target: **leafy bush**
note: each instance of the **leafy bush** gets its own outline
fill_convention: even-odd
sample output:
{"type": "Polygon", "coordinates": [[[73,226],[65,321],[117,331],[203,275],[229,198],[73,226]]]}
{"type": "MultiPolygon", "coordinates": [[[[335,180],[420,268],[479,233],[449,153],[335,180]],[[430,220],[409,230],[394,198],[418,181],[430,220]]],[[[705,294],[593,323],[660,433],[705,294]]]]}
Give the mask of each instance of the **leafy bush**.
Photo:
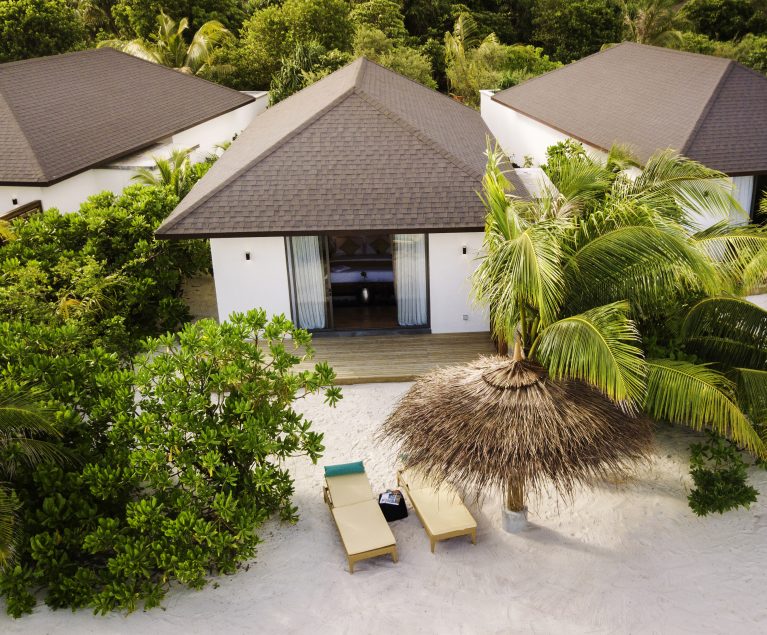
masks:
{"type": "Polygon", "coordinates": [[[314,41],[328,51],[335,49],[344,52],[350,52],[353,34],[353,27],[350,17],[349,3],[344,0],[285,0],[284,4],[274,4],[258,10],[243,24],[240,40],[221,53],[220,63],[228,63],[235,67],[232,77],[227,79],[234,87],[244,89],[267,88],[274,74],[279,71],[282,59],[290,58],[297,44],[307,45],[314,41]]]}
{"type": "Polygon", "coordinates": [[[81,47],[84,43],[84,29],[75,11],[66,0],[0,0],[0,63],[67,52],[81,47]]]}
{"type": "Polygon", "coordinates": [[[764,74],[767,74],[767,36],[757,36],[749,34],[736,46],[734,56],[736,60],[745,65],[764,74]]]}
{"type": "Polygon", "coordinates": [[[554,60],[567,63],[598,51],[605,43],[621,42],[623,33],[623,20],[621,4],[615,0],[536,0],[533,19],[535,30],[533,38],[554,60]]]}
{"type": "Polygon", "coordinates": [[[710,431],[708,440],[704,443],[691,445],[690,471],[695,487],[689,494],[688,499],[690,507],[697,516],[704,516],[715,512],[720,514],[742,506],[747,508],[756,501],[759,492],[747,483],[747,465],[733,442],[710,431]]]}
{"type": "Polygon", "coordinates": [[[400,3],[389,0],[368,0],[358,4],[352,9],[350,17],[356,27],[362,26],[382,31],[388,39],[403,39],[407,37],[408,33],[405,27],[400,3]]]}
{"type": "Polygon", "coordinates": [[[188,309],[180,296],[183,279],[209,268],[209,249],[205,241],[159,241],[154,238],[155,229],[179,201],[169,188],[137,186],[128,187],[121,195],[106,192],[93,196],[76,212],[64,215],[53,209],[11,224],[16,239],[0,245],[0,319],[11,321],[17,319],[30,323],[57,325],[72,322],[89,335],[90,341],[104,343],[109,350],[129,353],[136,350],[136,338],[178,328],[188,317],[188,309]]]}
{"type": "Polygon", "coordinates": [[[753,0],[692,0],[685,4],[682,10],[682,15],[689,21],[696,32],[707,36],[715,40],[731,40],[745,35],[749,30],[749,22],[754,14],[753,0]]]}
{"type": "MultiPolygon", "coordinates": [[[[291,500],[293,481],[281,462],[288,457],[306,456],[315,463],[323,449],[322,438],[292,406],[297,398],[322,391],[331,406],[341,397],[339,389],[331,386],[334,373],[323,363],[311,371],[295,372],[301,349],[310,351],[310,335],[280,316],[268,321],[263,311],[252,311],[220,326],[209,319],[186,327],[177,337],[170,335],[145,341],[147,354],[136,360],[134,368],[123,368],[116,357],[98,349],[63,354],[77,358],[63,367],[48,366],[45,381],[75,390],[54,389],[62,404],[59,415],[69,444],[78,446],[85,463],[82,469],[68,471],[45,465],[27,473],[16,486],[26,512],[23,517],[26,540],[21,546],[17,565],[0,577],[0,586],[9,613],[17,617],[34,606],[33,590],[43,587],[47,604],[54,608],[91,606],[99,612],[157,606],[173,581],[200,589],[210,574],[235,572],[239,565],[254,556],[259,539],[257,529],[272,514],[290,522],[297,518],[291,500]],[[81,375],[73,382],[72,370],[81,375]]],[[[6,358],[12,343],[0,335],[0,359],[6,358]]],[[[25,362],[23,374],[35,375],[37,359],[25,362]]],[[[6,366],[5,373],[19,373],[6,366]]]]}

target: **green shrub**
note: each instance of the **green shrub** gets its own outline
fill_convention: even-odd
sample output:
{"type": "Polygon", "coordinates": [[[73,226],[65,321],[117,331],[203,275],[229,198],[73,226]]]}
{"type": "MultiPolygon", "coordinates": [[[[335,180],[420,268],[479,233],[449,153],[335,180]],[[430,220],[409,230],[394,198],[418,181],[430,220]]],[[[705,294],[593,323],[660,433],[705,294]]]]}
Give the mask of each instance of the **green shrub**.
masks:
{"type": "Polygon", "coordinates": [[[91,341],[105,344],[108,349],[129,354],[135,352],[137,338],[178,328],[190,316],[181,296],[182,280],[210,268],[209,248],[205,241],[158,241],[153,232],[179,201],[168,188],[135,185],[128,188],[120,195],[106,192],[91,197],[77,212],[62,215],[54,209],[14,222],[12,228],[16,238],[0,246],[0,320],[18,320],[38,324],[58,325],[75,321],[91,341]]]}
{"type": "Polygon", "coordinates": [[[753,0],[692,0],[684,5],[681,14],[689,21],[696,32],[707,36],[715,40],[731,40],[745,35],[749,29],[749,22],[755,14],[753,0]]]}
{"type": "Polygon", "coordinates": [[[84,46],[85,30],[75,11],[66,0],[0,0],[0,63],[67,52],[84,46]]]}
{"type": "Polygon", "coordinates": [[[623,33],[623,20],[621,4],[616,0],[536,0],[533,21],[535,28],[533,39],[535,43],[543,47],[544,51],[556,61],[567,63],[596,52],[606,43],[621,42],[623,33]]]}
{"type": "Polygon", "coordinates": [[[697,516],[704,516],[715,512],[720,514],[739,507],[748,507],[757,500],[759,492],[748,484],[747,465],[733,442],[710,431],[708,440],[704,443],[691,445],[690,471],[695,487],[688,496],[689,506],[697,516]]]}
{"type": "MultiPolygon", "coordinates": [[[[294,522],[297,509],[292,505],[293,481],[281,462],[288,457],[304,456],[315,462],[323,450],[322,435],[311,430],[310,422],[292,408],[295,399],[322,391],[331,406],[340,398],[340,390],[331,386],[334,376],[326,364],[318,364],[314,370],[295,372],[302,350],[310,351],[310,335],[279,316],[268,322],[264,311],[253,311],[220,325],[208,319],[188,326],[178,334],[145,341],[147,353],[128,368],[100,349],[63,353],[74,358],[62,368],[53,363],[45,371],[49,383],[74,388],[55,391],[61,402],[59,417],[68,444],[79,448],[84,464],[81,469],[67,471],[44,465],[20,477],[16,487],[24,507],[22,523],[26,540],[21,543],[17,566],[0,577],[0,587],[10,615],[19,616],[34,606],[33,591],[43,588],[46,603],[54,608],[88,606],[101,613],[116,609],[129,611],[158,605],[173,581],[200,589],[210,574],[234,573],[240,564],[253,557],[259,542],[258,527],[272,515],[294,522]]],[[[35,376],[39,358],[25,362],[25,373],[35,376]]],[[[0,333],[0,359],[8,355],[9,342],[0,333]]],[[[18,370],[6,367],[4,373],[17,374],[18,370]]]]}

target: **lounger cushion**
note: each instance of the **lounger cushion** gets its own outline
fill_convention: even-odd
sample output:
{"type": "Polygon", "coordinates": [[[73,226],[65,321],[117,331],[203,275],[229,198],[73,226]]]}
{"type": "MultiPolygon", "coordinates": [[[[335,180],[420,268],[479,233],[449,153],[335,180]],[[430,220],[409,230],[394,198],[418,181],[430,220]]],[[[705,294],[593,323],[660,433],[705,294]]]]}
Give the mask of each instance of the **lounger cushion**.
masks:
{"type": "Polygon", "coordinates": [[[460,497],[452,487],[443,486],[438,489],[429,487],[420,489],[413,489],[409,488],[408,492],[412,503],[420,513],[421,518],[431,534],[436,536],[442,534],[469,529],[476,528],[476,522],[468,510],[464,505],[460,497]]]}
{"type": "Polygon", "coordinates": [[[369,499],[365,501],[341,507],[333,507],[332,512],[348,556],[394,545],[395,539],[375,500],[369,499]]]}
{"type": "Polygon", "coordinates": [[[428,487],[438,488],[439,484],[424,477],[422,473],[419,471],[411,469],[405,469],[400,474],[401,482],[411,489],[420,489],[428,487]]]}
{"type": "Polygon", "coordinates": [[[349,474],[362,473],[366,472],[362,461],[357,462],[325,466],[324,473],[326,477],[333,476],[339,476],[349,474]]]}
{"type": "Polygon", "coordinates": [[[341,507],[365,501],[373,501],[374,495],[371,486],[365,473],[356,473],[338,476],[327,477],[326,481],[330,494],[333,507],[341,507]]]}

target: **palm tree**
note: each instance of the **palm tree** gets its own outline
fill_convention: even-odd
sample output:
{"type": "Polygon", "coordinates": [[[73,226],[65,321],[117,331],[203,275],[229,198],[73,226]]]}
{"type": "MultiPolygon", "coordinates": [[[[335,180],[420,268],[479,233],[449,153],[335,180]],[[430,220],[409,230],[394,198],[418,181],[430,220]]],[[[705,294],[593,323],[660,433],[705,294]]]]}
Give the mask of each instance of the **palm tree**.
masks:
{"type": "Polygon", "coordinates": [[[214,55],[219,47],[233,36],[220,22],[214,20],[205,22],[193,36],[189,44],[185,38],[185,34],[189,27],[188,18],[182,18],[178,23],[162,11],[157,19],[159,27],[153,41],[149,42],[142,39],[126,40],[108,40],[100,43],[99,47],[108,46],[149,61],[173,68],[186,74],[197,75],[223,76],[232,71],[230,65],[215,64],[214,55]]]}
{"type": "Polygon", "coordinates": [[[624,0],[622,4],[625,39],[637,43],[661,46],[668,46],[681,43],[682,35],[679,27],[683,25],[683,20],[678,14],[678,0],[624,0]]]}
{"type": "Polygon", "coordinates": [[[708,230],[696,232],[687,211],[691,206],[726,219],[734,203],[721,174],[666,150],[651,157],[637,176],[584,155],[551,158],[547,167],[558,192],[550,192],[539,201],[524,202],[509,194],[509,183],[500,169],[506,159],[497,151],[490,152],[482,189],[487,212],[485,254],[474,277],[474,296],[490,308],[493,333],[500,341],[515,342],[554,379],[578,379],[592,385],[627,411],[643,410],[657,420],[716,430],[762,456],[766,448],[759,433],[761,396],[767,393],[767,312],[735,295],[767,279],[767,231],[753,227],[732,228],[723,221],[708,230]],[[639,329],[654,322],[683,325],[673,333],[680,349],[673,357],[647,358],[639,329]],[[702,358],[717,365],[701,363],[702,358]]]}
{"type": "Polygon", "coordinates": [[[193,184],[191,178],[192,174],[190,158],[191,149],[174,149],[167,158],[152,157],[155,163],[155,168],[139,168],[131,179],[144,185],[168,187],[180,198],[186,195],[193,184]]]}
{"type": "Polygon", "coordinates": [[[22,464],[32,466],[45,462],[61,462],[67,458],[66,454],[57,444],[36,437],[40,436],[59,437],[59,433],[51,421],[51,413],[35,404],[34,394],[0,387],[0,571],[13,561],[16,533],[16,512],[18,505],[11,483],[18,465],[22,464]]]}
{"type": "Polygon", "coordinates": [[[492,55],[501,45],[493,32],[481,40],[477,34],[477,25],[470,13],[461,13],[456,20],[453,32],[445,33],[445,55],[447,79],[451,94],[461,101],[476,108],[479,104],[479,89],[495,85],[497,71],[490,62],[496,56],[492,55]]]}

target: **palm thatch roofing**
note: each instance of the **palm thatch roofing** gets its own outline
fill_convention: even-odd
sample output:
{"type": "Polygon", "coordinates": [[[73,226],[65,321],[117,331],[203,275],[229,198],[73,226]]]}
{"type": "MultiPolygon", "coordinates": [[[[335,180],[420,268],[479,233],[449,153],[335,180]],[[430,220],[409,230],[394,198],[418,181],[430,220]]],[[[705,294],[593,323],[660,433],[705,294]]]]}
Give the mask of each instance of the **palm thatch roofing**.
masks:
{"type": "Polygon", "coordinates": [[[378,434],[398,442],[407,466],[428,474],[434,482],[447,482],[480,495],[493,487],[505,491],[511,483],[523,484],[527,489],[540,490],[546,482],[551,482],[560,494],[569,497],[577,485],[588,484],[607,477],[627,474],[635,461],[646,458],[652,443],[652,423],[646,418],[625,413],[599,392],[582,382],[552,380],[541,366],[529,360],[516,361],[508,357],[493,356],[481,358],[467,365],[439,369],[420,378],[405,395],[378,434]]]}

